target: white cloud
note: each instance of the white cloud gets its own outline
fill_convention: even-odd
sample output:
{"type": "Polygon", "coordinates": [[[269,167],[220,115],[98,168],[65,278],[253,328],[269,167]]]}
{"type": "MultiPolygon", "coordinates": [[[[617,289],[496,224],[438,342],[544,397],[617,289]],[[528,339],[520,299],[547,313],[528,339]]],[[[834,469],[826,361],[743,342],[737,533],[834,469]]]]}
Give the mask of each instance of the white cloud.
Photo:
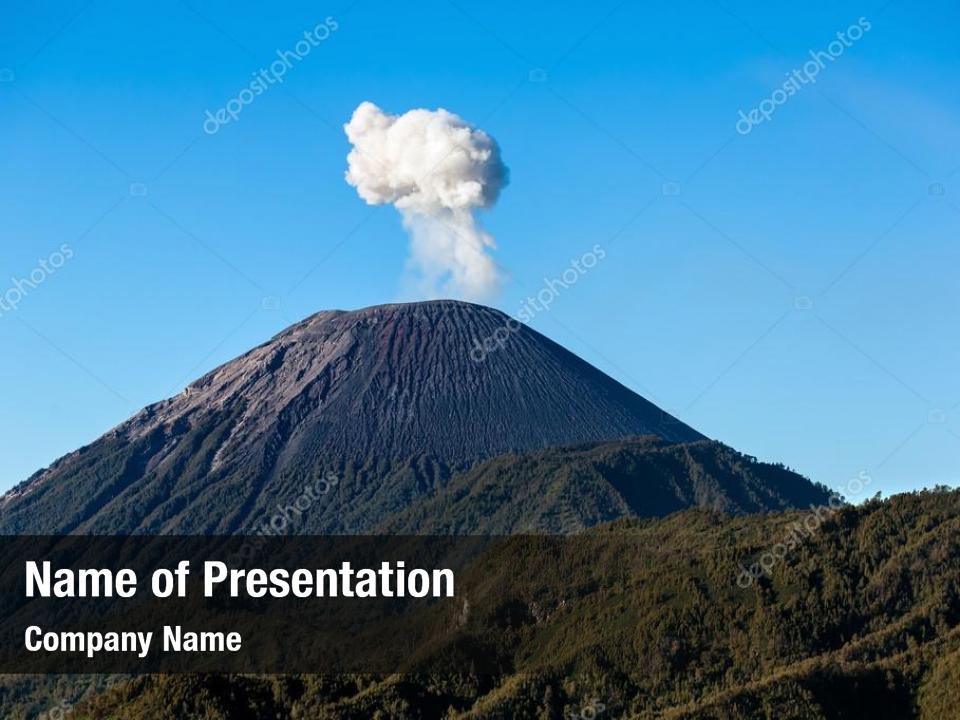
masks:
{"type": "Polygon", "coordinates": [[[481,229],[476,219],[476,211],[492,207],[508,179],[508,172],[501,159],[499,147],[493,138],[446,110],[415,109],[398,116],[385,113],[373,103],[362,102],[344,128],[353,147],[348,156],[347,181],[368,204],[393,204],[403,216],[403,223],[411,237],[411,264],[421,280],[421,291],[428,296],[454,296],[472,300],[486,300],[497,292],[502,278],[489,252],[496,247],[492,237],[481,229]]]}

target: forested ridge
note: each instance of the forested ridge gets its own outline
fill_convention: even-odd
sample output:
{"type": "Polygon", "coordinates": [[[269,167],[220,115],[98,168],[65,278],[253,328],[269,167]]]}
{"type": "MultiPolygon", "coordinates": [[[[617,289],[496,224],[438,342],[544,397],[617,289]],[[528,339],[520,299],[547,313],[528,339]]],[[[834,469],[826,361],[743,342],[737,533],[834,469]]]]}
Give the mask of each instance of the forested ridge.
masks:
{"type": "Polygon", "coordinates": [[[499,639],[488,648],[504,670],[496,675],[444,670],[443,658],[456,649],[455,642],[421,654],[421,672],[398,676],[147,676],[123,683],[69,707],[77,720],[160,718],[220,720],[249,718],[555,718],[583,717],[700,719],[768,718],[785,719],[907,718],[938,719],[957,717],[960,691],[960,491],[937,490],[875,500],[823,517],[823,524],[746,587],[736,581],[739,572],[785,538],[810,511],[731,516],[708,510],[687,510],[659,520],[623,519],[585,532],[610,540],[610,556],[594,551],[574,560],[580,571],[560,577],[541,572],[519,573],[513,556],[523,545],[505,541],[477,560],[472,571],[490,574],[495,591],[469,596],[470,617],[456,643],[482,643],[487,636],[499,639]],[[635,541],[636,553],[622,554],[623,539],[635,541]]]}

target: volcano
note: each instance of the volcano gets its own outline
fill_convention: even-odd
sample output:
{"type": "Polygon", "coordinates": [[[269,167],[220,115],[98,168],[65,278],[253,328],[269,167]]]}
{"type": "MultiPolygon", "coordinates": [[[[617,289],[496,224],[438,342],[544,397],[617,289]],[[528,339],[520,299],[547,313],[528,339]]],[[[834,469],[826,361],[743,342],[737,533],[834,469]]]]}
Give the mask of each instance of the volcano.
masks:
{"type": "Polygon", "coordinates": [[[648,435],[668,443],[703,442],[702,435],[547,338],[492,308],[446,300],[317,313],[193,382],[179,395],[149,406],[96,441],[54,462],[0,498],[0,531],[8,533],[237,533],[254,531],[259,521],[303,496],[319,477],[337,477],[333,492],[322,498],[312,496],[310,513],[297,513],[295,532],[362,532],[422,499],[439,493],[455,475],[499,455],[648,435]]]}

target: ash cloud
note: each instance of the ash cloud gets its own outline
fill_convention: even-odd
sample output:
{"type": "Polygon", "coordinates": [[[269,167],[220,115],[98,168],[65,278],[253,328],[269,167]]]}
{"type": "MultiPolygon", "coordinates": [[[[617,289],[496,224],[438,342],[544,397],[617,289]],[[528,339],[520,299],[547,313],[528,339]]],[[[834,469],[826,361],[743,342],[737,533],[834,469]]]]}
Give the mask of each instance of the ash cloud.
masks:
{"type": "Polygon", "coordinates": [[[399,211],[411,241],[411,264],[420,285],[420,292],[430,297],[449,296],[470,300],[487,300],[496,294],[503,279],[490,253],[497,247],[492,236],[481,228],[476,213],[493,206],[508,181],[508,171],[502,161],[499,146],[491,136],[444,109],[415,109],[398,116],[387,113],[371,102],[362,102],[344,128],[352,147],[348,157],[347,183],[355,187],[361,198],[371,205],[391,204],[399,211]]]}

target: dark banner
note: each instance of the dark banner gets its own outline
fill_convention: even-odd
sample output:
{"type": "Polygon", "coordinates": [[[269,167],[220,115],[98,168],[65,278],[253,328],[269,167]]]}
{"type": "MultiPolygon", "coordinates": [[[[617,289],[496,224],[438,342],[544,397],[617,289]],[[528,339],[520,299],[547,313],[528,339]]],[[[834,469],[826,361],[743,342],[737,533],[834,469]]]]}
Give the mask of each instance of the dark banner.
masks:
{"type": "Polygon", "coordinates": [[[500,674],[500,660],[545,613],[562,612],[567,599],[558,579],[570,578],[570,584],[610,582],[621,559],[626,566],[640,551],[623,537],[385,537],[169,537],[4,536],[0,553],[0,673],[74,673],[233,672],[272,673],[457,671],[500,674]],[[592,577],[602,556],[603,572],[592,577]]]}

